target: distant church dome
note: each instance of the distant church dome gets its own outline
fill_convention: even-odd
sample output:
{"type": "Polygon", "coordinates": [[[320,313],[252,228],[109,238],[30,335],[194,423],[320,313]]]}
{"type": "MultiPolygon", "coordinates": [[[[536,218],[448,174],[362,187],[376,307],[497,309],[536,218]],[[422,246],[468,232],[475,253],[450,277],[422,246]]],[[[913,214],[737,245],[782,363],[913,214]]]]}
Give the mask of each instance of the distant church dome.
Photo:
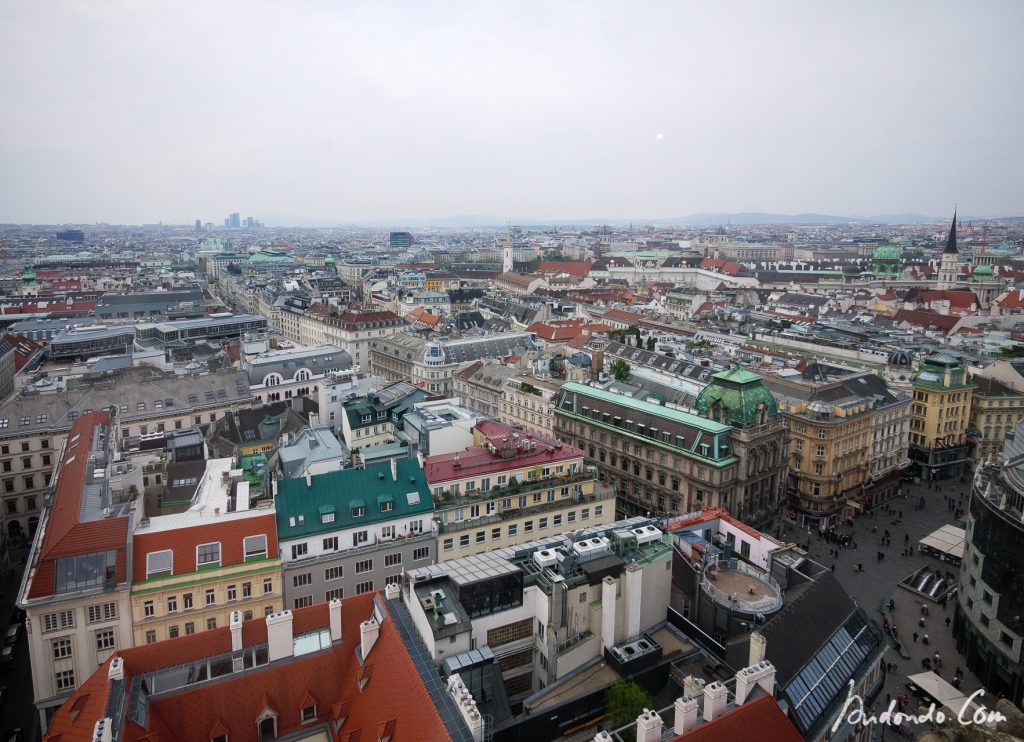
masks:
{"type": "Polygon", "coordinates": [[[888,365],[893,368],[909,369],[913,368],[912,356],[908,351],[902,350],[895,350],[890,353],[888,357],[888,365]]]}
{"type": "Polygon", "coordinates": [[[872,257],[873,260],[901,260],[901,255],[899,251],[896,247],[889,245],[882,245],[875,250],[872,257]]]}
{"type": "Polygon", "coordinates": [[[974,267],[972,275],[977,277],[986,276],[990,277],[994,275],[994,271],[992,267],[993,266],[985,265],[974,267]]]}

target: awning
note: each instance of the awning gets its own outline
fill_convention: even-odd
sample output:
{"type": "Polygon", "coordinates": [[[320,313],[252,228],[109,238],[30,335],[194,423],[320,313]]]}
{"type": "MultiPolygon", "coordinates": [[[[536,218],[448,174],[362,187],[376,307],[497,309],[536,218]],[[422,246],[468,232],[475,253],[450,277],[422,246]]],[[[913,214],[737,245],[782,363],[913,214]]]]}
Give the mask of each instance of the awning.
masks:
{"type": "MultiPolygon", "coordinates": [[[[981,704],[969,700],[969,697],[933,672],[925,672],[908,676],[909,680],[931,696],[955,718],[963,712],[963,717],[973,721],[973,712],[982,705],[986,705],[983,699],[981,704]]],[[[987,727],[991,728],[995,725],[982,724],[987,727]]],[[[994,710],[994,699],[990,710],[994,710]]]]}
{"type": "Polygon", "coordinates": [[[863,505],[855,500],[847,500],[846,503],[847,505],[859,510],[863,509],[863,505]]]}
{"type": "Polygon", "coordinates": [[[319,514],[322,515],[335,512],[335,508],[334,505],[327,504],[319,506],[319,514]]]}

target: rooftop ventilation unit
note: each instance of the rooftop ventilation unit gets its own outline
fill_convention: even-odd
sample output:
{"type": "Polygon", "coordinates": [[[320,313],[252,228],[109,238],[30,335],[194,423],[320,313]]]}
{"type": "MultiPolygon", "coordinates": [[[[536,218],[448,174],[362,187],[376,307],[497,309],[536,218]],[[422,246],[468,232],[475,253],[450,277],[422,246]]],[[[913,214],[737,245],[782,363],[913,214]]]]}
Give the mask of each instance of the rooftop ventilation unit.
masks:
{"type": "Polygon", "coordinates": [[[662,534],[660,530],[653,526],[649,525],[631,529],[631,533],[636,537],[637,546],[639,546],[659,540],[662,534]]]}
{"type": "Polygon", "coordinates": [[[552,566],[557,562],[557,555],[555,551],[551,549],[544,549],[534,552],[533,557],[536,564],[542,568],[552,566]]]}
{"type": "Polygon", "coordinates": [[[581,558],[591,558],[603,555],[610,552],[610,541],[604,537],[596,537],[591,539],[586,539],[573,543],[573,550],[576,555],[581,558]]]}

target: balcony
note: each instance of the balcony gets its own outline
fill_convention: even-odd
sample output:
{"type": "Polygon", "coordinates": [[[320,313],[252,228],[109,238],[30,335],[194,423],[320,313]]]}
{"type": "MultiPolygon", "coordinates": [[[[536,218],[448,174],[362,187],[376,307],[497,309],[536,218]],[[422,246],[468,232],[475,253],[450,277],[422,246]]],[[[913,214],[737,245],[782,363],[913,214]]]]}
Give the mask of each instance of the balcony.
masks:
{"type": "Polygon", "coordinates": [[[493,513],[467,519],[461,521],[438,524],[440,533],[449,533],[471,529],[505,521],[553,511],[559,511],[573,506],[615,500],[615,489],[609,485],[596,482],[593,494],[558,498],[551,502],[542,502],[522,508],[512,508],[493,513]]]}
{"type": "Polygon", "coordinates": [[[777,581],[768,574],[737,559],[712,561],[706,565],[701,576],[701,589],[717,603],[730,609],[750,614],[767,614],[775,612],[782,607],[781,589],[777,581]]]}
{"type": "Polygon", "coordinates": [[[514,486],[503,486],[493,487],[487,490],[475,490],[470,493],[461,493],[457,495],[453,495],[446,490],[440,497],[434,496],[435,503],[442,509],[476,503],[488,500],[528,494],[541,490],[551,489],[597,479],[596,475],[588,472],[579,472],[574,474],[554,475],[546,478],[521,482],[514,486]]]}

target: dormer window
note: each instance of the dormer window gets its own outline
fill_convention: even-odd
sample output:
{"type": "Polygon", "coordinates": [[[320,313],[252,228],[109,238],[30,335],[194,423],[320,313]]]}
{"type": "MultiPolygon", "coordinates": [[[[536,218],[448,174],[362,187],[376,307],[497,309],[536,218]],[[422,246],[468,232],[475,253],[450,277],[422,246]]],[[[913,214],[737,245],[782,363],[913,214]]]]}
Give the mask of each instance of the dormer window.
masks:
{"type": "Polygon", "coordinates": [[[301,709],[301,717],[302,723],[307,723],[316,721],[316,705],[309,705],[311,706],[306,706],[301,709]]]}

